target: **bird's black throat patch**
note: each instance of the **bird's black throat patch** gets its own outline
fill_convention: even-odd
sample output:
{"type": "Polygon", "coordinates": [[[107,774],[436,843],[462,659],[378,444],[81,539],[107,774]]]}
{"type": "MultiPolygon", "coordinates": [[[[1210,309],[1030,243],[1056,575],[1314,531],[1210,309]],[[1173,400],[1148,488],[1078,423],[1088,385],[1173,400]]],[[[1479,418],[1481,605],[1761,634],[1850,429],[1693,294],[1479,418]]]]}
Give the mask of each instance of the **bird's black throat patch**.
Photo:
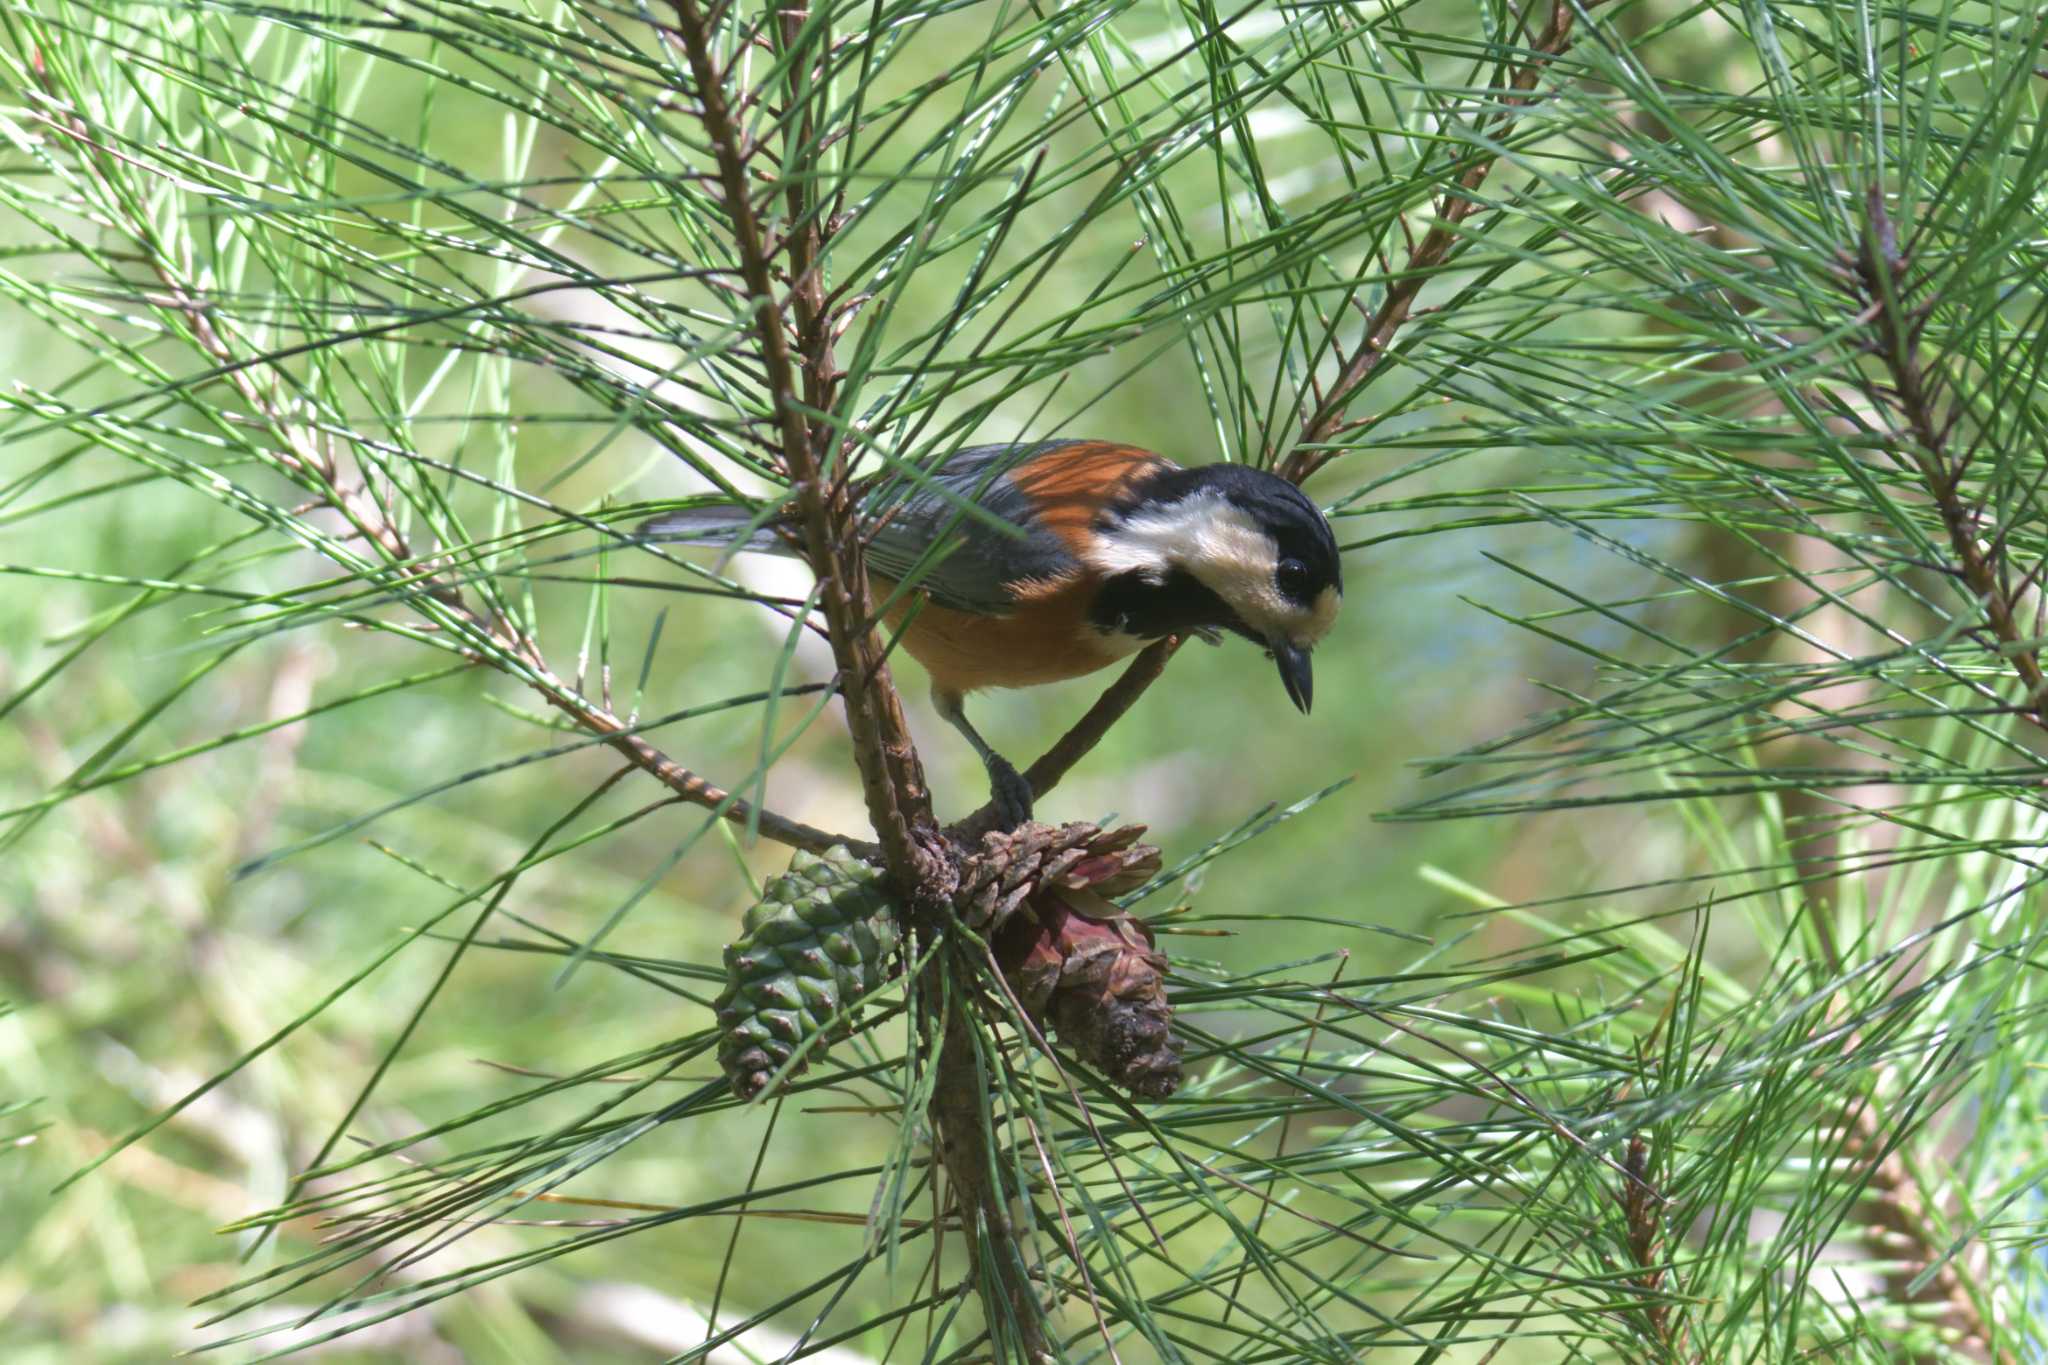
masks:
{"type": "Polygon", "coordinates": [[[1089,625],[1105,633],[1123,633],[1148,640],[1200,629],[1228,630],[1249,636],[1247,628],[1219,596],[1188,573],[1176,567],[1157,580],[1138,570],[1114,575],[1104,580],[1088,612],[1089,625]]]}

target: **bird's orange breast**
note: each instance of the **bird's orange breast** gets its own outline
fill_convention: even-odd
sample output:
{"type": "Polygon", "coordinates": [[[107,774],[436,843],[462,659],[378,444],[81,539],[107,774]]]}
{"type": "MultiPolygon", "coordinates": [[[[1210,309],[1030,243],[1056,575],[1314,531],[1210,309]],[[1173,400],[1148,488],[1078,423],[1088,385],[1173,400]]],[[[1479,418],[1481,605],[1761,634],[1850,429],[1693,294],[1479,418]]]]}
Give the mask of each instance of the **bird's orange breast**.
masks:
{"type": "MultiPolygon", "coordinates": [[[[892,632],[910,618],[901,646],[926,669],[938,691],[964,693],[993,687],[1018,688],[1065,680],[1097,671],[1135,652],[1144,641],[1096,630],[1087,618],[1101,579],[1085,565],[1095,518],[1140,478],[1169,465],[1162,457],[1135,447],[1106,442],[1076,442],[1035,456],[1005,476],[1031,499],[1037,524],[1055,534],[1080,564],[1067,575],[1007,584],[1016,599],[1010,611],[1000,615],[987,615],[942,607],[925,600],[911,617],[915,593],[884,614],[892,632]]],[[[895,590],[892,581],[874,579],[876,600],[884,600],[895,590]]]]}
{"type": "MultiPolygon", "coordinates": [[[[942,607],[925,600],[912,617],[915,593],[887,611],[883,619],[892,632],[902,627],[902,647],[927,670],[936,689],[948,693],[965,693],[993,687],[1016,688],[1066,680],[1099,670],[1134,652],[1142,642],[1123,635],[1105,635],[1092,627],[1086,617],[1097,585],[1088,575],[1076,574],[1064,579],[1023,585],[1017,606],[1005,616],[984,615],[942,607]]],[[[874,580],[875,596],[886,599],[895,586],[885,579],[874,580]]]]}

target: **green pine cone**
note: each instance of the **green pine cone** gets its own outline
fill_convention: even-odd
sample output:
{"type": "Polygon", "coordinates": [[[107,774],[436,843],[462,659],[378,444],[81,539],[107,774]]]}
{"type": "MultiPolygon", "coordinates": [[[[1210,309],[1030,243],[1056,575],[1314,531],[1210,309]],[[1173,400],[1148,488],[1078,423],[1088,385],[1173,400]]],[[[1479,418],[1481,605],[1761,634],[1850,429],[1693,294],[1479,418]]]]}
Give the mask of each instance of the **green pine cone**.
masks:
{"type": "Polygon", "coordinates": [[[718,1058],[737,1095],[752,1100],[807,1038],[824,1035],[805,1057],[817,1056],[824,1044],[846,1036],[848,1020],[833,1017],[894,977],[900,932],[893,907],[883,891],[880,872],[837,845],[821,856],[799,850],[786,873],[769,883],[760,902],[748,911],[742,936],[725,950],[726,984],[715,1005],[722,1034],[718,1058]]]}

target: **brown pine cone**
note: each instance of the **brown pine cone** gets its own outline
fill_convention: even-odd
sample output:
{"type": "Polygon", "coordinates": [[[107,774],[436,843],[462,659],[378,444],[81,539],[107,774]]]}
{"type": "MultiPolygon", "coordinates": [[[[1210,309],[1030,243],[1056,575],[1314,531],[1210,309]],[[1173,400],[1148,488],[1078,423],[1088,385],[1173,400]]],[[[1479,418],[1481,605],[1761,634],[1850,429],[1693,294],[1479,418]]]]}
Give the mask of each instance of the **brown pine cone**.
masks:
{"type": "Polygon", "coordinates": [[[983,856],[970,864],[963,885],[963,918],[994,926],[997,960],[1025,1008],[1083,1059],[1138,1096],[1160,1099],[1177,1091],[1183,1077],[1178,1044],[1171,1032],[1171,1010],[1165,991],[1166,958],[1155,950],[1150,929],[1107,899],[1104,893],[1133,889],[1150,878],[1160,865],[1158,849],[1136,843],[1141,826],[1104,832],[1089,824],[1060,826],[1027,825],[1010,834],[986,836],[983,856]]]}
{"type": "Polygon", "coordinates": [[[979,851],[968,860],[956,899],[956,914],[973,927],[993,931],[1042,886],[1097,890],[1110,896],[1138,888],[1160,871],[1161,857],[1158,848],[1137,842],[1146,827],[1133,825],[1106,831],[1091,823],[1073,822],[1059,827],[1029,822],[1011,831],[984,834],[979,851]]]}

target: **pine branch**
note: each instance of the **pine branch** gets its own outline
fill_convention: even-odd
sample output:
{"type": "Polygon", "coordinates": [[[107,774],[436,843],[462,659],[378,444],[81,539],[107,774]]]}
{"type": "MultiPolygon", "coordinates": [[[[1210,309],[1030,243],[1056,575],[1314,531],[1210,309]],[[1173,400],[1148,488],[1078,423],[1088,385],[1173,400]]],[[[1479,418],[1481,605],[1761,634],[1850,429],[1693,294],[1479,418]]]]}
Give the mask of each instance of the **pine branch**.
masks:
{"type": "MultiPolygon", "coordinates": [[[[1377,370],[1407,319],[1422,288],[1456,256],[1463,240],[1457,229],[1483,206],[1475,194],[1497,164],[1498,155],[1482,155],[1458,178],[1439,204],[1436,221],[1411,250],[1401,271],[1393,277],[1359,344],[1322,400],[1304,419],[1294,447],[1277,467],[1284,476],[1300,485],[1345,450],[1330,444],[1352,425],[1344,420],[1348,406],[1377,370]]],[[[1473,140],[1499,142],[1512,130],[1521,110],[1533,102],[1533,91],[1543,71],[1571,45],[1580,8],[1573,0],[1553,0],[1546,28],[1530,46],[1530,58],[1494,87],[1498,112],[1474,136],[1473,140]]]]}
{"type": "MultiPolygon", "coordinates": [[[[834,458],[839,442],[834,425],[811,415],[832,412],[836,372],[821,273],[822,235],[812,199],[814,178],[787,169],[788,257],[798,355],[792,356],[781,305],[777,304],[767,241],[750,197],[741,142],[711,57],[709,27],[694,0],[675,0],[678,33],[699,95],[699,116],[718,162],[725,204],[747,287],[771,403],[779,420],[782,464],[791,480],[805,549],[816,574],[870,819],[880,837],[882,860],[918,929],[941,933],[958,876],[955,856],[933,820],[929,791],[877,636],[848,466],[834,458]]],[[[924,1019],[941,1037],[928,1113],[994,1339],[1014,1338],[1027,1361],[1049,1360],[1044,1317],[1006,1213],[991,1105],[967,998],[975,976],[941,953],[932,962],[920,1000],[924,1019]]],[[[784,48],[793,50],[810,15],[795,4],[778,11],[784,48]]],[[[806,61],[791,50],[783,51],[791,104],[802,100],[806,61]]],[[[798,120],[798,145],[813,145],[808,102],[798,120]]],[[[828,36],[812,40],[829,51],[828,36]]]]}
{"type": "Polygon", "coordinates": [[[1874,185],[1866,192],[1864,247],[1857,274],[1875,338],[1874,346],[1893,382],[1888,389],[1876,390],[1904,417],[1915,444],[1906,453],[1939,513],[1963,578],[2026,691],[2019,705],[2036,726],[2048,731],[2048,673],[2044,673],[2035,636],[2021,625],[2014,591],[2008,590],[2007,539],[2002,529],[1992,541],[1982,538],[1977,516],[1962,493],[1969,459],[1952,451],[1950,442],[1957,420],[1943,420],[1937,409],[1934,386],[1921,360],[1916,342],[1925,319],[1907,306],[1903,292],[1910,262],[1900,248],[1897,231],[1886,210],[1882,190],[1874,185]]]}
{"type": "MultiPolygon", "coordinates": [[[[712,53],[710,26],[695,0],[676,0],[675,36],[684,50],[698,98],[698,115],[718,165],[722,197],[740,262],[766,382],[780,437],[779,457],[791,482],[804,548],[817,578],[863,792],[886,866],[903,894],[922,903],[943,898],[950,868],[941,852],[925,779],[880,642],[866,626],[871,614],[869,590],[846,465],[833,459],[836,435],[829,422],[813,426],[806,413],[830,411],[832,382],[829,328],[823,327],[818,228],[808,206],[807,176],[791,177],[791,245],[800,333],[809,350],[794,358],[773,278],[769,242],[749,192],[746,157],[712,53]]],[[[781,12],[790,34],[801,28],[807,11],[797,6],[781,12]]],[[[788,59],[788,80],[796,85],[802,62],[788,59]]]]}
{"type": "MultiPolygon", "coordinates": [[[[649,742],[603,704],[590,699],[552,672],[536,641],[505,614],[476,611],[448,571],[431,558],[418,557],[394,522],[389,505],[372,494],[367,476],[350,479],[313,427],[290,418],[287,405],[257,381],[264,359],[243,357],[213,323],[210,309],[146,219],[132,215],[120,224],[163,289],[154,303],[182,319],[195,346],[213,361],[240,399],[279,443],[278,463],[315,495],[300,514],[324,508],[341,516],[365,542],[376,546],[399,579],[398,593],[419,604],[432,603],[440,625],[460,630],[471,644],[470,657],[517,678],[685,800],[786,845],[819,853],[839,843],[861,850],[868,846],[758,807],[708,781],[649,742]]],[[[65,134],[80,150],[81,164],[108,189],[112,183],[102,160],[114,154],[92,135],[81,114],[74,111],[47,124],[65,134]]],[[[47,84],[43,93],[60,109],[64,103],[47,84]]],[[[107,202],[124,203],[123,196],[108,193],[107,202]]]]}

